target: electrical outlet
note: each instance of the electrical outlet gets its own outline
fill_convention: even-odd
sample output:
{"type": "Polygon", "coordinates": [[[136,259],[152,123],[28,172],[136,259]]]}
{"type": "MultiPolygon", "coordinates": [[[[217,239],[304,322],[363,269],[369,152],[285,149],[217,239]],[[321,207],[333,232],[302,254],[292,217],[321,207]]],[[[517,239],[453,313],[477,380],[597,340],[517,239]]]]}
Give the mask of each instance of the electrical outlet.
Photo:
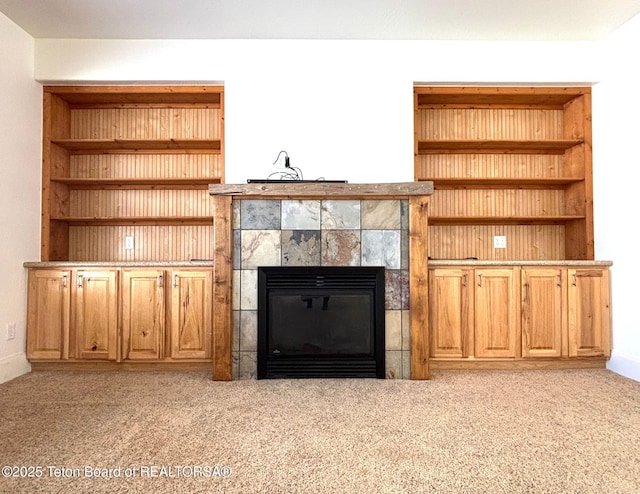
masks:
{"type": "Polygon", "coordinates": [[[16,335],[16,323],[8,323],[6,327],[7,330],[6,337],[7,340],[11,340],[15,339],[16,335]]]}
{"type": "Polygon", "coordinates": [[[493,247],[496,248],[506,248],[507,246],[506,240],[506,236],[494,236],[493,239],[493,247]]]}
{"type": "Polygon", "coordinates": [[[132,236],[125,236],[125,248],[126,250],[130,250],[134,249],[134,237],[132,236]]]}

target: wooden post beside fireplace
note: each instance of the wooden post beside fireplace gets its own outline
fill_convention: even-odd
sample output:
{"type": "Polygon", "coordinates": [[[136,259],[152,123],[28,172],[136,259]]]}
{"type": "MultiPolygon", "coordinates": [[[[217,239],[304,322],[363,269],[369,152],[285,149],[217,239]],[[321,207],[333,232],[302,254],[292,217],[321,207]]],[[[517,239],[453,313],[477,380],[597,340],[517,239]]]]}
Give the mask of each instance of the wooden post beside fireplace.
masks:
{"type": "Polygon", "coordinates": [[[370,200],[398,199],[408,201],[408,228],[410,343],[410,370],[411,380],[429,379],[429,348],[427,292],[428,288],[427,261],[428,252],[427,221],[428,196],[433,193],[433,182],[423,182],[368,184],[326,183],[321,182],[301,183],[283,181],[282,183],[228,185],[224,184],[213,184],[208,187],[214,203],[214,261],[213,354],[213,379],[223,381],[232,380],[232,335],[233,261],[232,206],[234,201],[256,199],[309,200],[370,200]]]}

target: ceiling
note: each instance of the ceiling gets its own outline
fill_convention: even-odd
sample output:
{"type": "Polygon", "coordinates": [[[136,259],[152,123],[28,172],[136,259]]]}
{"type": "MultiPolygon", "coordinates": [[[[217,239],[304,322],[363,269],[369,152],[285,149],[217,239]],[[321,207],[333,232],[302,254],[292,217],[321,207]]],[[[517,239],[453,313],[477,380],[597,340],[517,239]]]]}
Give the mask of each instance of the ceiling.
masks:
{"type": "Polygon", "coordinates": [[[538,41],[593,40],[602,39],[640,11],[640,0],[0,0],[0,11],[35,38],[154,39],[303,39],[430,40],[515,40],[538,41]]]}

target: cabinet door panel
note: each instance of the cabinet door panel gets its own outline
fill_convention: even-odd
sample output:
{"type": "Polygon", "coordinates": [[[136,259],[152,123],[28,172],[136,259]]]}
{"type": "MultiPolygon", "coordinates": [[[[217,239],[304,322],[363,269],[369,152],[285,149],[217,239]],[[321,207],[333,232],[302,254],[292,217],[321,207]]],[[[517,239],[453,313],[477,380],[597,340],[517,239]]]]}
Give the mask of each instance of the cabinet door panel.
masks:
{"type": "Polygon", "coordinates": [[[211,336],[212,332],[211,303],[212,273],[207,271],[172,271],[171,276],[172,283],[171,294],[171,307],[170,354],[171,358],[209,358],[211,354],[211,336]]]}
{"type": "Polygon", "coordinates": [[[519,291],[514,282],[514,269],[476,269],[475,274],[475,315],[474,319],[475,327],[475,357],[518,357],[516,343],[519,333],[519,318],[516,317],[519,297],[519,291]]]}
{"type": "Polygon", "coordinates": [[[69,343],[70,291],[69,285],[71,277],[70,271],[62,270],[30,270],[28,277],[27,353],[27,359],[68,359],[69,343]]]}
{"type": "Polygon", "coordinates": [[[156,270],[127,270],[123,274],[122,291],[123,353],[123,360],[157,360],[163,357],[165,318],[164,285],[164,272],[156,270]]]}
{"type": "Polygon", "coordinates": [[[75,341],[76,347],[75,356],[79,359],[94,359],[117,360],[117,271],[111,270],[109,271],[78,271],[76,275],[74,311],[75,309],[75,341]]]}
{"type": "Polygon", "coordinates": [[[464,269],[434,269],[430,271],[429,286],[429,325],[431,337],[430,356],[434,358],[442,357],[455,358],[463,358],[468,356],[470,336],[469,331],[472,326],[469,321],[470,314],[469,301],[469,294],[470,272],[464,269]]]}
{"type": "Polygon", "coordinates": [[[569,315],[569,357],[592,356],[610,356],[610,288],[609,271],[605,269],[568,269],[569,285],[568,291],[569,315]]]}
{"type": "Polygon", "coordinates": [[[523,268],[522,273],[522,357],[560,357],[562,353],[562,338],[564,321],[565,305],[563,300],[564,286],[563,271],[558,268],[523,268]]]}

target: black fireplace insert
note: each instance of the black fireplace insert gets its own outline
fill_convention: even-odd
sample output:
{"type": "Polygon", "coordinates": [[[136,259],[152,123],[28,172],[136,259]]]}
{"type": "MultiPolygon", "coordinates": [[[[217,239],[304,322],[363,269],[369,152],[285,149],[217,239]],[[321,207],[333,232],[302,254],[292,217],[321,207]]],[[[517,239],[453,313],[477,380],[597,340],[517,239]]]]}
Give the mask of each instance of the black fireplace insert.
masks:
{"type": "Polygon", "coordinates": [[[384,267],[332,267],[258,267],[258,379],[275,378],[333,378],[340,377],[385,378],[384,342],[385,326],[384,299],[384,267]]]}

